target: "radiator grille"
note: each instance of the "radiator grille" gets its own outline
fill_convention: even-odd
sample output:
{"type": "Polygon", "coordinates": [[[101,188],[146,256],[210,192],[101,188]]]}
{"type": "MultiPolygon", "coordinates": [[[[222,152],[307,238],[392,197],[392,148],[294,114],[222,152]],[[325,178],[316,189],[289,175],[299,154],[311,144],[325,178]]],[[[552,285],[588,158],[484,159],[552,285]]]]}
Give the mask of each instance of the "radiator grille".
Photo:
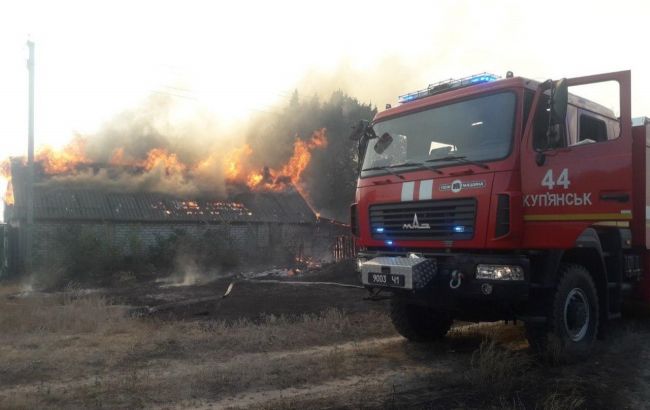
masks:
{"type": "Polygon", "coordinates": [[[473,238],[475,229],[476,209],[476,198],[459,198],[461,199],[438,200],[372,205],[369,210],[371,231],[373,239],[438,240],[468,240],[473,238]]]}

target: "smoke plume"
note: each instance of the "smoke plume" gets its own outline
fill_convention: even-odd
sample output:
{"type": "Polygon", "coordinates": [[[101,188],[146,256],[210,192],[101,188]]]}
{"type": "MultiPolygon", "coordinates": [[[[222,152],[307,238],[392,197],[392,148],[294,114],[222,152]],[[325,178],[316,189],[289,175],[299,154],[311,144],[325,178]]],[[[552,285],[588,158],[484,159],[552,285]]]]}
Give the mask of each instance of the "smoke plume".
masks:
{"type": "Polygon", "coordinates": [[[120,113],[91,135],[76,135],[62,151],[44,147],[37,151],[36,160],[44,177],[39,183],[48,186],[100,189],[107,191],[156,192],[185,197],[207,197],[221,199],[227,196],[230,190],[238,191],[242,189],[280,191],[292,187],[297,189],[309,200],[309,195],[301,180],[303,173],[309,166],[313,151],[327,147],[326,129],[321,128],[304,133],[302,138],[297,134],[282,140],[288,150],[278,152],[255,152],[259,147],[250,145],[242,136],[244,132],[232,130],[224,131],[208,116],[199,111],[182,118],[178,116],[179,109],[170,97],[153,95],[140,107],[120,113]]]}

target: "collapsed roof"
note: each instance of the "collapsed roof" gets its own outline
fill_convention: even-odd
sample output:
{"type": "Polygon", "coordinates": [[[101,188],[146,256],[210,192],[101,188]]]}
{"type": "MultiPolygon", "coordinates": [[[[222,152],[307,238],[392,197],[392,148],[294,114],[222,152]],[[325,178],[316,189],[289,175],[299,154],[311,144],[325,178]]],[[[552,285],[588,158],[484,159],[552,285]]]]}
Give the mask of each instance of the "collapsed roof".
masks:
{"type": "MultiPolygon", "coordinates": [[[[119,192],[36,183],[34,187],[34,220],[39,221],[65,220],[71,221],[131,222],[204,223],[245,222],[316,223],[316,216],[300,193],[290,187],[281,192],[247,192],[225,199],[211,199],[210,194],[200,195],[195,198],[181,198],[177,196],[159,193],[137,192],[119,192]]],[[[26,209],[25,174],[12,166],[15,205],[6,209],[5,221],[9,222],[26,218],[26,209]]]]}

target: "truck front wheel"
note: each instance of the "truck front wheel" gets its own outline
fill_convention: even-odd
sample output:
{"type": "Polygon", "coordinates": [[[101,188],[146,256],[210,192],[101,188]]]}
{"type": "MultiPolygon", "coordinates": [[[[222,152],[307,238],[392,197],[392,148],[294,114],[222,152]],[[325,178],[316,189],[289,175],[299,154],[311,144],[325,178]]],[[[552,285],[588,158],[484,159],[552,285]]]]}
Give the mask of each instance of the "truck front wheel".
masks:
{"type": "Polygon", "coordinates": [[[391,319],[394,326],[399,334],[411,341],[418,342],[429,342],[441,339],[447,334],[453,322],[448,316],[426,307],[406,303],[405,301],[395,298],[391,299],[391,319]]]}
{"type": "Polygon", "coordinates": [[[563,352],[570,355],[587,353],[592,346],[597,334],[599,317],[598,294],[591,275],[583,266],[574,264],[561,264],[558,284],[549,304],[548,325],[542,330],[539,326],[527,325],[526,334],[532,347],[538,349],[558,348],[563,352]],[[558,344],[560,346],[549,346],[549,342],[558,344]],[[549,334],[553,337],[548,339],[549,334]]]}

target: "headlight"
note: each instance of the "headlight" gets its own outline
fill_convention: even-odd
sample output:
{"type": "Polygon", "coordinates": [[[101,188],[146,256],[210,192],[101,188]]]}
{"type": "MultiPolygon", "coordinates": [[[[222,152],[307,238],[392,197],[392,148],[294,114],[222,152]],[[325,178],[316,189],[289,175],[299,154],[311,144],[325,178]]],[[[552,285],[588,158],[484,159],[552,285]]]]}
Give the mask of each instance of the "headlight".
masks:
{"type": "Polygon", "coordinates": [[[510,265],[501,265],[479,264],[476,269],[476,279],[501,280],[524,280],[524,272],[522,266],[510,265]]]}
{"type": "Polygon", "coordinates": [[[361,267],[363,263],[367,261],[367,259],[365,258],[357,258],[357,271],[360,272],[361,272],[361,267]]]}

